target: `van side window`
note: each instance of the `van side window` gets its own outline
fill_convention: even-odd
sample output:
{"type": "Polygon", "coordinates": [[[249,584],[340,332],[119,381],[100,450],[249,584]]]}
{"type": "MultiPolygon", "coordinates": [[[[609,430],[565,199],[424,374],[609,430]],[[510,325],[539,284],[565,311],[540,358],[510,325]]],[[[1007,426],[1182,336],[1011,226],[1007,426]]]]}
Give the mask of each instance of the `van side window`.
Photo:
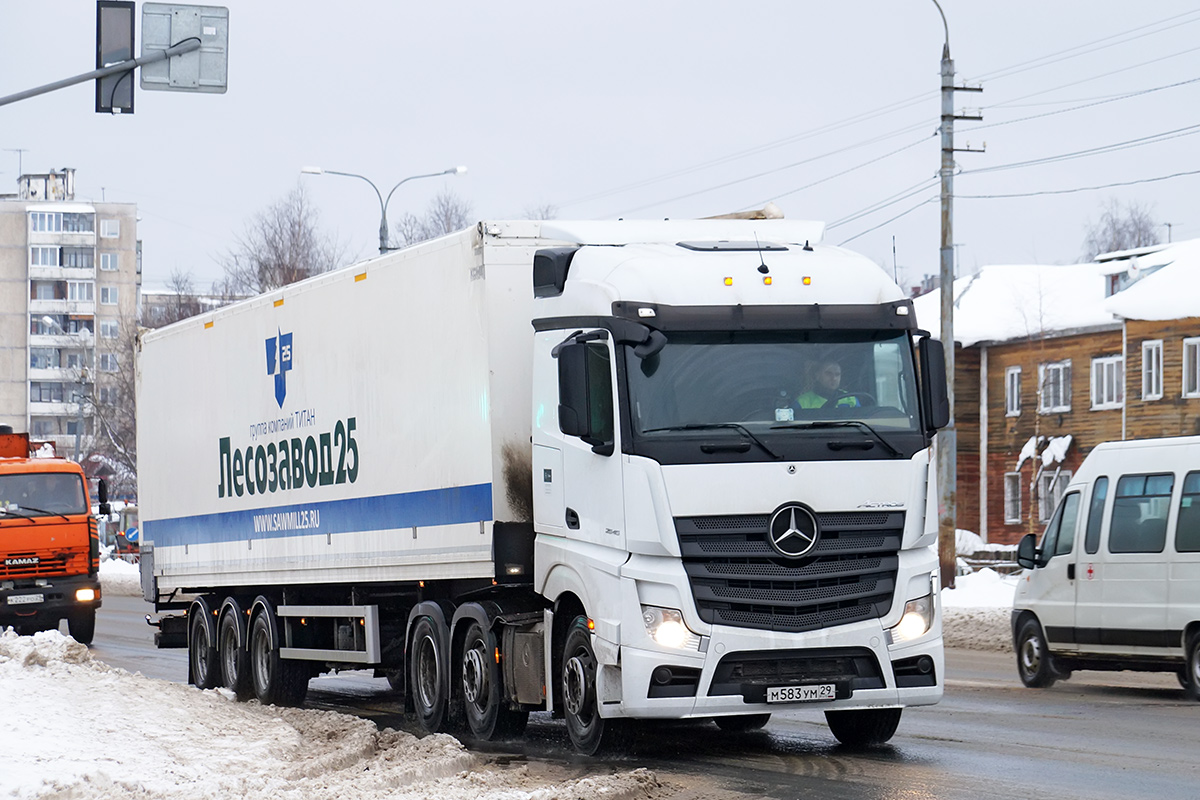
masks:
{"type": "Polygon", "coordinates": [[[1107,496],[1107,489],[1109,481],[1107,477],[1098,477],[1093,486],[1088,516],[1085,540],[1085,549],[1088,554],[1098,553],[1103,512],[1107,496]]]}
{"type": "Polygon", "coordinates": [[[1200,472],[1189,472],[1185,478],[1182,489],[1182,494],[1177,519],[1176,539],[1175,543],[1177,552],[1200,552],[1200,472]]]}
{"type": "Polygon", "coordinates": [[[1167,474],[1124,476],[1119,479],[1114,502],[1107,548],[1112,553],[1161,553],[1165,547],[1167,519],[1175,475],[1167,474]]]}
{"type": "Polygon", "coordinates": [[[1078,516],[1080,496],[1078,492],[1073,492],[1065,496],[1047,527],[1042,540],[1041,549],[1044,559],[1048,559],[1053,556],[1069,554],[1072,550],[1078,516]]]}

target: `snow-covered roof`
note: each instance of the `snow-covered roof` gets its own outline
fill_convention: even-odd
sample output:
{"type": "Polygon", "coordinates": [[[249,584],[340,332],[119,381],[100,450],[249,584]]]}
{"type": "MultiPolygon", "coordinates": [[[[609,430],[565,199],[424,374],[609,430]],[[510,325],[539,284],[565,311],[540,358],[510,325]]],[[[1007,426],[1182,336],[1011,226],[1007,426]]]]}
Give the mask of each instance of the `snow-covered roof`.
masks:
{"type": "MultiPolygon", "coordinates": [[[[965,347],[985,341],[999,342],[1114,325],[1118,323],[1105,303],[1106,278],[1096,263],[1071,265],[1001,265],[984,267],[977,274],[955,280],[954,339],[965,347]]],[[[914,308],[918,325],[938,336],[941,328],[940,289],[914,299],[914,308]]]]}
{"type": "Polygon", "coordinates": [[[1153,252],[1131,258],[1126,268],[1134,272],[1148,273],[1122,291],[1107,299],[1104,306],[1109,312],[1121,318],[1140,320],[1165,320],[1200,316],[1200,238],[1169,245],[1153,252]]]}

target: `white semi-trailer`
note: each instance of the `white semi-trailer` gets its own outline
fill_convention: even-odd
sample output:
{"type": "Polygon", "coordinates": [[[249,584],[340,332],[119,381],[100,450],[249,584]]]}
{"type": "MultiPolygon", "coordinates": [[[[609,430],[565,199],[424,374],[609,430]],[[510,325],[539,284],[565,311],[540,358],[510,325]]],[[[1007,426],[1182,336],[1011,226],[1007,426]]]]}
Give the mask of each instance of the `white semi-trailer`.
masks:
{"type": "Polygon", "coordinates": [[[302,702],[309,677],[332,668],[373,668],[393,682],[428,731],[463,722],[481,739],[517,735],[532,709],[563,715],[574,747],[589,754],[609,745],[630,719],[713,717],[727,731],[761,726],[773,711],[822,709],[836,738],[866,744],[891,738],[905,706],[935,703],[944,679],[930,443],[948,416],[941,345],[917,329],[911,303],[879,267],[863,257],[821,243],[821,223],[716,220],[645,222],[492,222],[324,275],[143,335],[137,395],[143,587],[163,617],[159,644],[188,647],[190,682],[282,704],[302,702]]]}

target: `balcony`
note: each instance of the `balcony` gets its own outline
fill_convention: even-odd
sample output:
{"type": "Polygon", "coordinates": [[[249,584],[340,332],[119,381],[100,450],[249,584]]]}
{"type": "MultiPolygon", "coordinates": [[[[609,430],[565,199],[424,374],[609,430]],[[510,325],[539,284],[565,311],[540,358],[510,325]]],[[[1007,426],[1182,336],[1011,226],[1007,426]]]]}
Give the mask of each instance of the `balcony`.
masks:
{"type": "Polygon", "coordinates": [[[29,245],[36,245],[89,246],[94,246],[97,239],[96,232],[67,232],[29,231],[29,245]]]}
{"type": "Polygon", "coordinates": [[[85,347],[91,349],[93,340],[89,336],[86,340],[86,344],[78,334],[31,334],[29,338],[30,347],[49,347],[62,348],[68,350],[78,350],[85,347]]]}
{"type": "Polygon", "coordinates": [[[75,417],[78,413],[78,404],[72,401],[52,402],[30,401],[29,406],[29,410],[30,416],[49,417],[75,417]]]}
{"type": "Polygon", "coordinates": [[[69,280],[95,280],[96,274],[96,267],[80,268],[56,266],[29,266],[29,276],[31,280],[52,280],[56,281],[69,280]]]}
{"type": "Polygon", "coordinates": [[[96,305],[94,301],[63,300],[29,300],[29,312],[34,315],[55,314],[88,315],[94,316],[96,305]]]}

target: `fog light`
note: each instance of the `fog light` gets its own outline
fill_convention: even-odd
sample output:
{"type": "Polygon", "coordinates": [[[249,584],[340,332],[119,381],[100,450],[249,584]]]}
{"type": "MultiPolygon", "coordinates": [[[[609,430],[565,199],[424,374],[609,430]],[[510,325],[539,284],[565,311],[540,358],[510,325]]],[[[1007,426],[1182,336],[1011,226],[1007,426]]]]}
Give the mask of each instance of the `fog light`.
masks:
{"type": "Polygon", "coordinates": [[[698,650],[701,637],[688,629],[679,610],[642,605],[642,615],[647,633],[659,645],[672,648],[698,650]]]}
{"type": "Polygon", "coordinates": [[[892,643],[910,641],[923,635],[931,628],[933,617],[933,594],[907,602],[900,621],[891,631],[892,643]]]}
{"type": "Polygon", "coordinates": [[[76,590],[75,596],[76,602],[94,602],[96,594],[94,588],[82,588],[76,590]]]}

